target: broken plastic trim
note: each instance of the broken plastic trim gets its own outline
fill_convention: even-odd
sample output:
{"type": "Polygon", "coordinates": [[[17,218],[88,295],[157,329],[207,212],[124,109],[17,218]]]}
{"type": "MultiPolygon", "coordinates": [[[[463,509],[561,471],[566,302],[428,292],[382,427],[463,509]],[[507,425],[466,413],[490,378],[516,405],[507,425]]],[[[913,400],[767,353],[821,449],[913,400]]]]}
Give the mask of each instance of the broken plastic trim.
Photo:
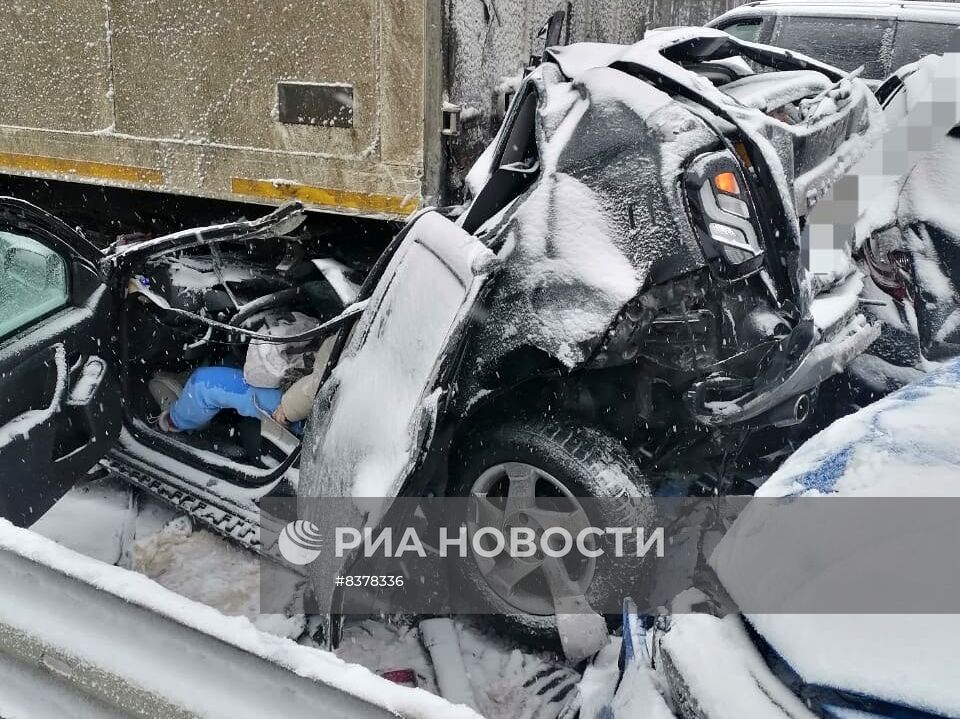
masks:
{"type": "Polygon", "coordinates": [[[707,402],[706,395],[721,378],[712,378],[696,384],[686,395],[696,421],[709,426],[721,426],[737,424],[766,417],[772,412],[779,413],[781,406],[814,389],[826,379],[842,371],[853,359],[861,354],[880,336],[880,324],[869,324],[862,315],[857,315],[833,339],[823,342],[818,329],[808,340],[804,337],[812,328],[801,324],[793,331],[800,335],[795,342],[791,336],[785,339],[776,358],[783,365],[780,371],[765,373],[766,377],[759,379],[753,391],[733,401],[707,402]],[[806,351],[804,345],[813,348],[806,351]]]}
{"type": "Polygon", "coordinates": [[[901,304],[915,302],[915,296],[912,258],[905,250],[895,249],[886,253],[886,262],[882,257],[882,253],[875,252],[874,247],[876,239],[885,233],[892,232],[899,238],[899,230],[895,226],[884,229],[869,238],[862,246],[858,255],[866,266],[870,276],[876,286],[901,304]]]}
{"type": "Polygon", "coordinates": [[[651,287],[630,301],[615,318],[602,343],[589,363],[594,368],[612,367],[635,361],[641,356],[655,360],[658,364],[687,371],[699,367],[712,365],[716,362],[717,336],[715,331],[716,319],[712,311],[702,306],[706,296],[704,281],[707,275],[705,271],[651,287]]]}
{"type": "Polygon", "coordinates": [[[184,230],[172,234],[126,246],[111,248],[104,256],[102,267],[106,275],[113,267],[159,256],[171,251],[177,251],[221,242],[240,241],[281,237],[292,232],[302,225],[306,218],[304,207],[301,202],[288,202],[267,215],[254,220],[247,220],[184,230]]]}

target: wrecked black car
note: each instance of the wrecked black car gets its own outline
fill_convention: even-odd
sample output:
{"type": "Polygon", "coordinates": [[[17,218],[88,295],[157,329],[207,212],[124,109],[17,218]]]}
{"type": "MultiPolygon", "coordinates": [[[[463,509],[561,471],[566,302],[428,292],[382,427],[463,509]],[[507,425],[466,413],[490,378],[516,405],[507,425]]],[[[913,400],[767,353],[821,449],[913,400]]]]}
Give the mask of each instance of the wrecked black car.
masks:
{"type": "MultiPolygon", "coordinates": [[[[741,43],[713,30],[667,32],[631,47],[588,45],[554,49],[520,88],[499,136],[467,178],[476,195],[457,223],[504,257],[503,271],[485,303],[485,320],[468,345],[460,385],[461,412],[483,418],[551,416],[576,418],[577,430],[603,436],[585,444],[625,446],[640,463],[647,482],[663,467],[702,470],[748,431],[803,423],[816,399],[818,385],[865,349],[878,333],[858,312],[856,294],[840,287],[814,301],[798,255],[804,215],[840,172],[837,168],[863,150],[878,107],[866,87],[832,69],[779,50],[741,43]],[[745,61],[756,63],[768,72],[750,73],[745,61]]],[[[477,440],[484,448],[526,445],[530,431],[521,429],[477,440]]],[[[540,437],[564,436],[555,425],[537,430],[540,437]]],[[[481,468],[467,458],[462,484],[481,468]]]]}
{"type": "MultiPolygon", "coordinates": [[[[842,286],[814,300],[799,254],[804,216],[827,188],[864,149],[878,105],[866,86],[834,69],[784,51],[737,41],[721,32],[697,28],[663,33],[633,46],[576,45],[548,50],[544,62],[520,84],[502,129],[467,178],[473,196],[465,207],[418,216],[407,228],[407,241],[435,247],[404,280],[433,288],[442,305],[445,282],[433,279],[460,268],[456,295],[469,305],[469,319],[453,320],[446,340],[423,340],[445,348],[408,426],[419,428],[413,450],[399,462],[386,420],[373,421],[375,440],[341,430],[346,426],[370,428],[375,405],[359,418],[354,411],[369,383],[371,360],[358,342],[321,392],[312,435],[306,439],[301,496],[468,496],[478,500],[476,522],[537,528],[541,500],[565,499],[570,516],[583,516],[577,497],[636,497],[658,492],[729,491],[722,468],[753,433],[801,425],[808,417],[822,381],[838,372],[874,340],[879,331],[858,312],[858,290],[842,286]],[[436,260],[444,244],[490,248],[498,263],[485,263],[480,282],[467,261],[436,260]]],[[[479,562],[464,569],[466,585],[486,597],[492,614],[520,636],[546,638],[557,632],[543,558],[532,562],[479,562]]],[[[580,572],[566,566],[571,591],[588,604],[598,591],[615,595],[625,584],[598,564],[580,572]]],[[[397,323],[417,322],[386,289],[369,300],[397,323]]],[[[339,569],[324,564],[313,573],[319,597],[336,597],[331,581],[339,569]]],[[[388,324],[362,323],[362,333],[389,348],[388,324]]],[[[397,378],[379,389],[384,398],[405,381],[397,378]]],[[[608,526],[615,517],[590,517],[595,526],[608,526]]]]}
{"type": "MultiPolygon", "coordinates": [[[[541,497],[579,517],[577,497],[636,497],[662,491],[678,475],[686,480],[670,491],[725,491],[723,466],[753,432],[803,424],[821,382],[862,352],[878,333],[857,311],[857,292],[812,300],[799,252],[803,216],[861,148],[877,105],[865,86],[832,68],[784,51],[740,42],[719,31],[698,28],[660,34],[635,46],[577,45],[555,50],[522,83],[499,135],[469,175],[473,198],[466,207],[418,212],[368,271],[330,261],[303,227],[303,208],[288,205],[261,219],[193,229],[99,251],[81,234],[28,203],[8,198],[0,202],[2,281],[0,290],[0,458],[3,515],[24,524],[38,517],[93,465],[123,477],[253,550],[265,552],[260,530],[289,521],[259,511],[265,497],[349,497],[365,523],[376,524],[396,496],[474,496],[489,523],[537,526],[541,497]],[[249,343],[313,342],[337,335],[302,441],[267,417],[244,424],[225,412],[203,432],[167,435],[153,426],[149,382],[158,369],[184,372],[241,356],[249,343]],[[281,339],[256,329],[267,310],[302,310],[316,319],[316,328],[281,339]]],[[[524,564],[463,562],[465,577],[497,615],[535,639],[556,633],[557,598],[544,574],[563,584],[566,599],[589,605],[598,592],[620,597],[617,578],[601,564],[583,570],[541,558],[524,564]]],[[[310,570],[320,610],[340,613],[333,578],[352,560],[324,553],[310,570]]]]}
{"type": "Polygon", "coordinates": [[[664,442],[662,428],[689,425],[707,427],[764,426],[802,422],[820,381],[858,354],[875,333],[856,313],[855,300],[828,316],[815,307],[798,254],[803,217],[839,172],[837,159],[860,151],[877,107],[864,85],[844,79],[841,73],[781,51],[740,43],[714,30],[664,33],[632,47],[576,46],[552,50],[544,64],[523,84],[497,140],[470,174],[476,196],[459,222],[507,260],[487,303],[488,317],[470,346],[462,394],[473,412],[480,406],[521,411],[524,402],[583,417],[651,457],[664,442]],[[779,72],[743,73],[733,59],[745,58],[779,72]],[[529,383],[521,396],[503,390],[537,378],[538,398],[529,383]]]}

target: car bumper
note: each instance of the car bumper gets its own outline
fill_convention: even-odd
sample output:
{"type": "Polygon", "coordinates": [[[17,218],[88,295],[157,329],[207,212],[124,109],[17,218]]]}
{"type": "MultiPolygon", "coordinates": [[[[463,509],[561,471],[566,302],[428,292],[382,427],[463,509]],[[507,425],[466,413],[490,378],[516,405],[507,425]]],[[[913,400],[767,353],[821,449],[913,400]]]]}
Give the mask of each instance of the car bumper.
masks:
{"type": "MultiPolygon", "coordinates": [[[[712,426],[726,426],[755,420],[769,414],[779,416],[786,404],[793,409],[798,399],[818,387],[824,380],[843,371],[850,362],[865,351],[880,336],[880,325],[869,323],[863,315],[856,315],[838,330],[825,332],[818,328],[819,333],[830,338],[815,345],[794,367],[768,386],[759,387],[737,400],[708,403],[702,402],[704,382],[692,392],[693,412],[697,420],[704,424],[712,426]]],[[[789,424],[789,418],[784,414],[784,422],[789,424]]]]}
{"type": "Polygon", "coordinates": [[[734,615],[723,618],[700,614],[675,615],[670,631],[662,638],[660,646],[660,665],[667,681],[674,709],[680,719],[741,719],[746,716],[755,719],[815,719],[815,715],[781,682],[767,665],[751,640],[742,619],[734,615]]]}

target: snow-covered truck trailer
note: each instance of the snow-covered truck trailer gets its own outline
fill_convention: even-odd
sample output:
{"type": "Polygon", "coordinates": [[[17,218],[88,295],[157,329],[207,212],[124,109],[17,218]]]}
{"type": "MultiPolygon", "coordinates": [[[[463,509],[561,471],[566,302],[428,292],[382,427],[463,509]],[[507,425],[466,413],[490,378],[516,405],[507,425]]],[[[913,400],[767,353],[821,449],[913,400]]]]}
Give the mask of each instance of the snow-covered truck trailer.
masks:
{"type": "MultiPolygon", "coordinates": [[[[537,0],[361,0],[224,3],[219,0],[62,0],[52,3],[4,3],[0,10],[0,76],[0,191],[24,196],[22,177],[91,185],[231,201],[276,204],[295,198],[315,210],[381,219],[400,219],[426,204],[455,201],[465,167],[491,138],[510,93],[503,91],[544,44],[544,22],[557,14],[552,40],[636,41],[642,33],[642,8],[613,2],[537,0]]],[[[112,207],[143,195],[110,194],[112,207]]],[[[79,200],[91,210],[88,192],[79,200]]]]}

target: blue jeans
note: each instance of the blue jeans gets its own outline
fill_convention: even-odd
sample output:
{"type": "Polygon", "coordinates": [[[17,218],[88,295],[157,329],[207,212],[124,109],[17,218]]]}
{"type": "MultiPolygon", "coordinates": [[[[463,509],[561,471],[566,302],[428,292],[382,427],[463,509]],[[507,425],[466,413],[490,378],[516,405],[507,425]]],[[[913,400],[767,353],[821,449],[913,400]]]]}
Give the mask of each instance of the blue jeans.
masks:
{"type": "Polygon", "coordinates": [[[217,366],[199,368],[191,374],[179,399],[169,407],[170,419],[179,430],[196,430],[207,426],[219,411],[226,409],[234,409],[242,416],[256,418],[261,416],[258,409],[272,414],[280,403],[282,396],[281,389],[256,388],[246,383],[241,369],[228,367],[217,366]]]}

